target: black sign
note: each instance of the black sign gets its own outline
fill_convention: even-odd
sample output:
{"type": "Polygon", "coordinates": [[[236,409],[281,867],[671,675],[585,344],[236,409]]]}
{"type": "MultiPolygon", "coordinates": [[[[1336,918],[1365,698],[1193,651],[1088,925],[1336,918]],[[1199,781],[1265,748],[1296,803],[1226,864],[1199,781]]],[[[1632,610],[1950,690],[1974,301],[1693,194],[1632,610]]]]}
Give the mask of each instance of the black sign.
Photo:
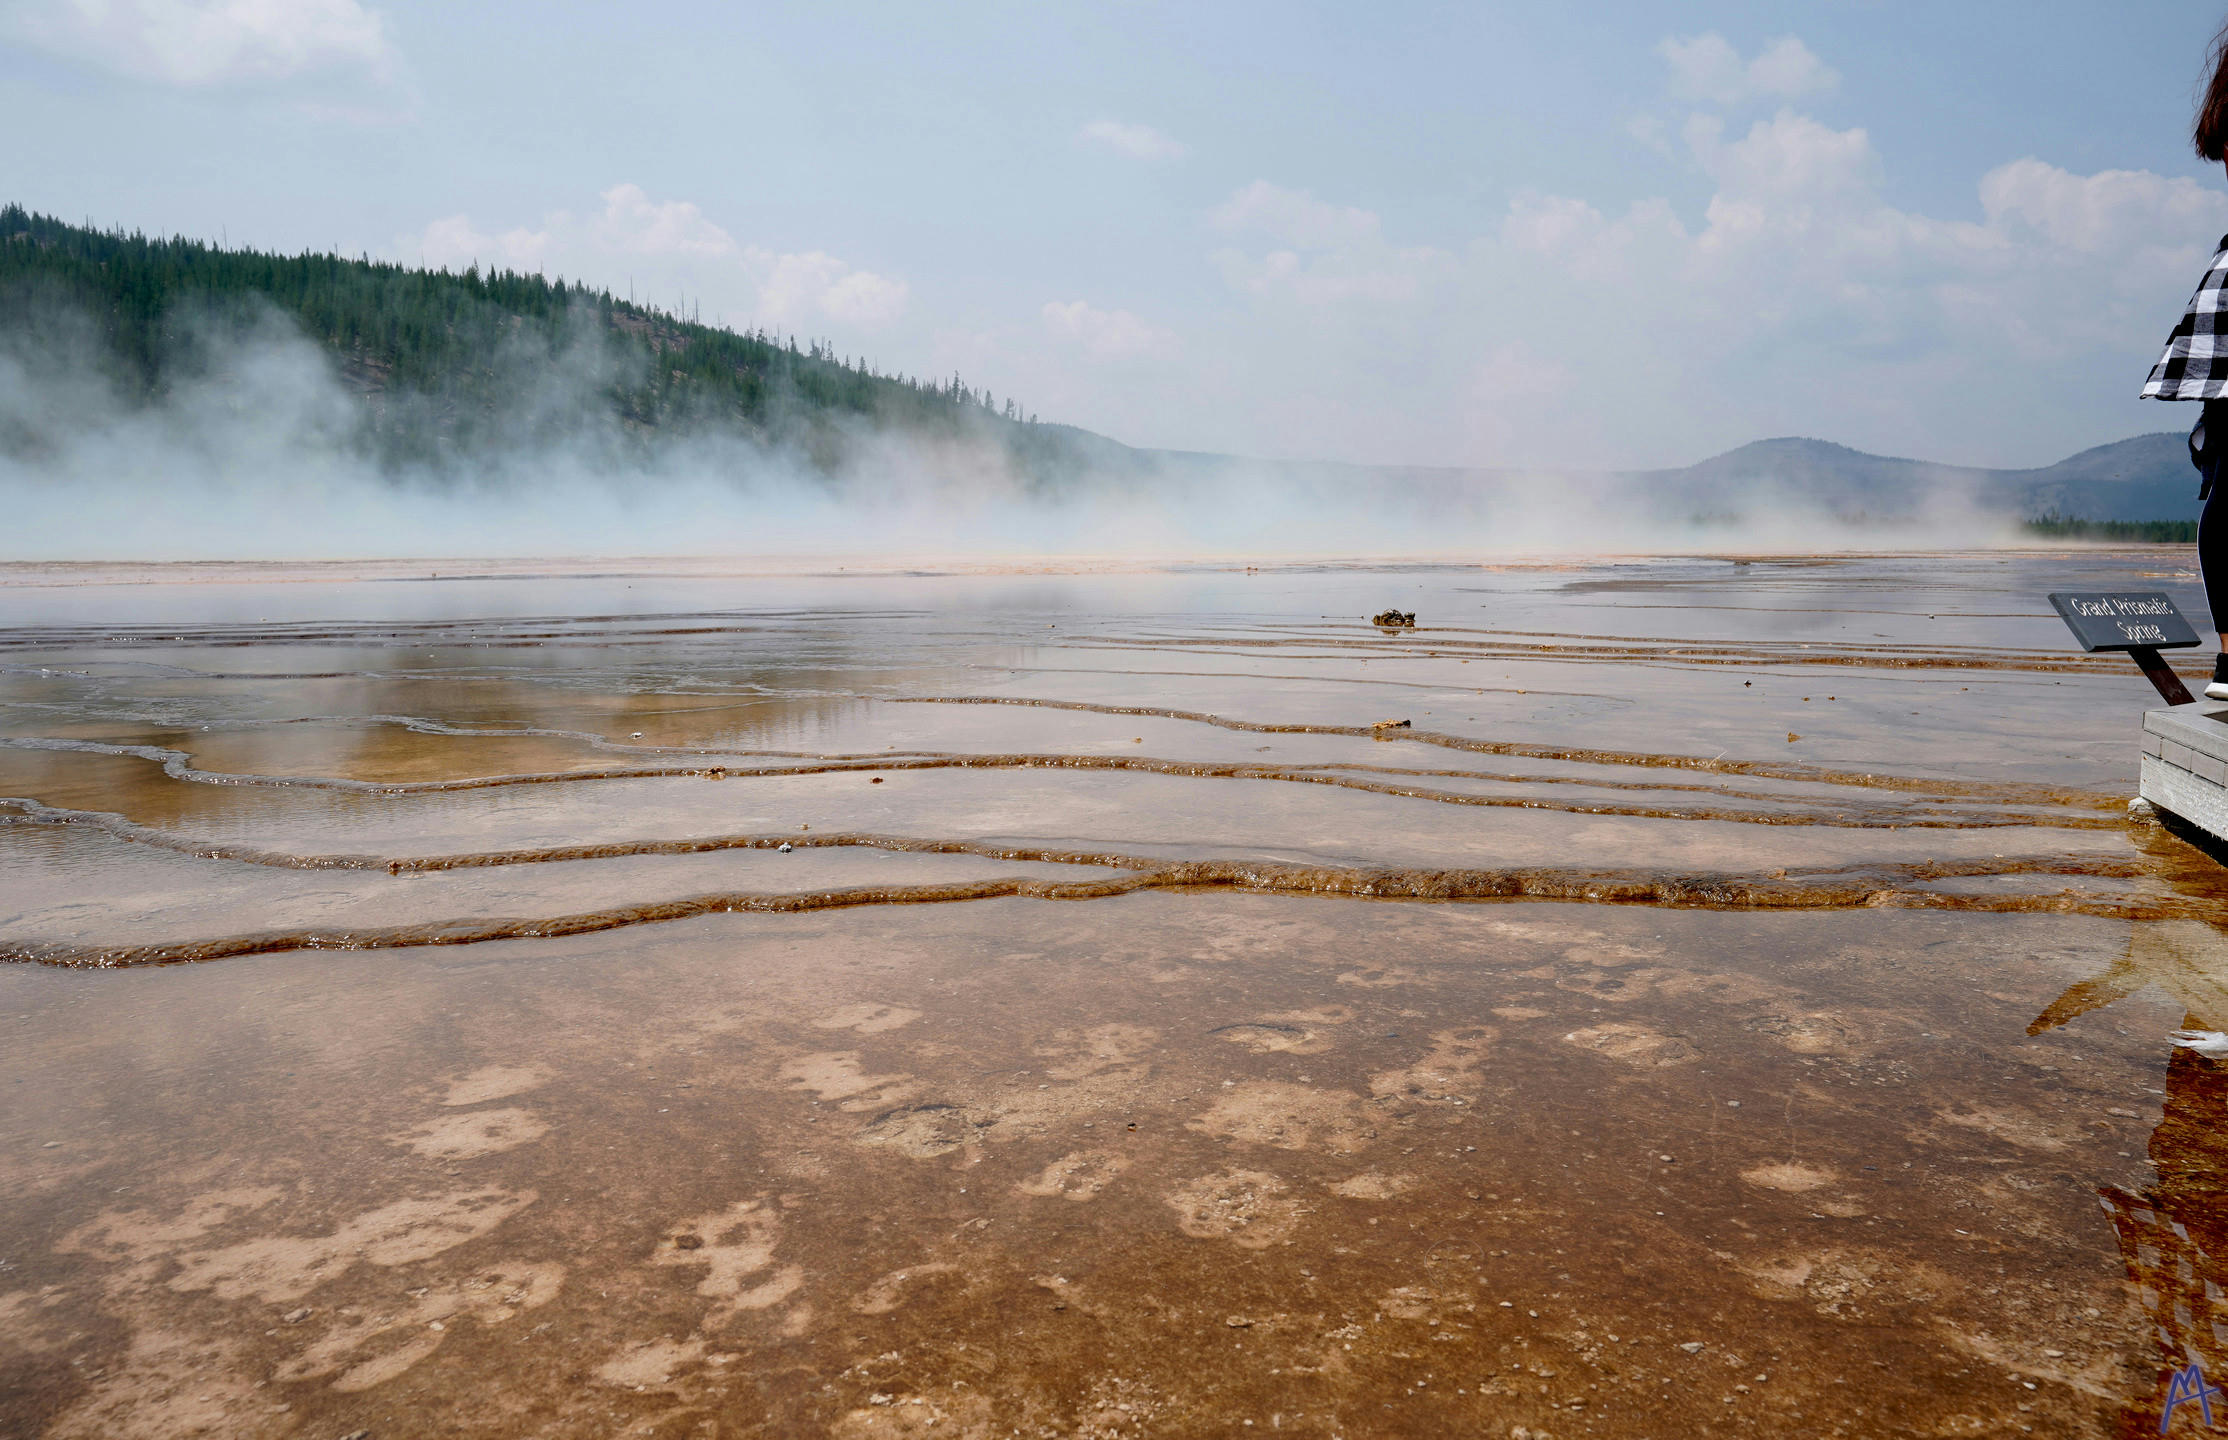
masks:
{"type": "Polygon", "coordinates": [[[2197,646],[2201,640],[2164,592],[2054,592],[2047,596],[2086,651],[2126,651],[2197,646]]]}

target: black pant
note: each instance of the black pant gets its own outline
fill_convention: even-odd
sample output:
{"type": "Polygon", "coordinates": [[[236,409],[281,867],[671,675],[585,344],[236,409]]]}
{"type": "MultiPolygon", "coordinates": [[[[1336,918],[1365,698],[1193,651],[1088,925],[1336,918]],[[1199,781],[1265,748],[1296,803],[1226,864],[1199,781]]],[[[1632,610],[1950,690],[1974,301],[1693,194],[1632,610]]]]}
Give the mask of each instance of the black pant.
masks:
{"type": "Polygon", "coordinates": [[[2216,631],[2228,631],[2228,501],[2223,498],[2223,486],[2216,484],[2208,495],[2199,523],[2198,534],[2198,555],[2208,607],[2212,615],[2212,625],[2216,631]]]}
{"type": "Polygon", "coordinates": [[[2199,433],[2192,436],[2192,456],[2203,476],[2205,502],[2198,528],[2198,557],[2212,625],[2217,632],[2228,628],[2228,501],[2222,493],[2228,490],[2228,401],[2228,400],[2206,400],[2199,433]]]}

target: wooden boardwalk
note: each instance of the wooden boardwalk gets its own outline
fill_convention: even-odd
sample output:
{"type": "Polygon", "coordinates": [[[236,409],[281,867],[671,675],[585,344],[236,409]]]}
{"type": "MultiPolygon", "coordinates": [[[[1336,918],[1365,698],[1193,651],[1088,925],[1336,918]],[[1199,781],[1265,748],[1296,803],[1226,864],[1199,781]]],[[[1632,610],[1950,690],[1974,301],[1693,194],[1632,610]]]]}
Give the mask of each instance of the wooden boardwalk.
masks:
{"type": "Polygon", "coordinates": [[[2140,788],[2142,798],[2228,844],[2228,703],[2200,701],[2191,704],[2151,710],[2145,713],[2140,788]]]}

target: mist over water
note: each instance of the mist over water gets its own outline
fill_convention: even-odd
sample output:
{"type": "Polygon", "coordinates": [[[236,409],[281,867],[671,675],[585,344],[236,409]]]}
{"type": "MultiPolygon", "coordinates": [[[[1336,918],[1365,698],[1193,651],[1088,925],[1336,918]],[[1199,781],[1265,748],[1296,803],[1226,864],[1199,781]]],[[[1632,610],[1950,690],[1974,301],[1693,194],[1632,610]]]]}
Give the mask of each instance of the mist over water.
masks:
{"type": "Polygon", "coordinates": [[[150,400],[131,394],[81,316],[59,308],[0,339],[0,501],[12,519],[4,557],[19,560],[304,559],[429,556],[628,555],[1137,556],[1461,555],[1537,551],[1807,550],[2000,543],[2015,536],[2018,517],[1947,483],[1870,517],[1838,514],[1789,483],[1748,482],[1711,495],[1669,494],[1639,478],[1591,474],[1397,470],[1139,452],[1140,464],[1091,466],[1053,486],[1016,471],[1010,453],[989,441],[931,439],[850,419],[840,462],[831,468],[795,448],[713,423],[648,431],[613,414],[608,391],[624,362],[599,335],[575,325],[548,347],[519,342],[486,359],[501,404],[456,447],[436,458],[397,458],[366,443],[367,423],[414,404],[429,429],[457,423],[423,396],[369,393],[275,309],[246,322],[190,319],[178,328],[189,363],[150,400]]]}

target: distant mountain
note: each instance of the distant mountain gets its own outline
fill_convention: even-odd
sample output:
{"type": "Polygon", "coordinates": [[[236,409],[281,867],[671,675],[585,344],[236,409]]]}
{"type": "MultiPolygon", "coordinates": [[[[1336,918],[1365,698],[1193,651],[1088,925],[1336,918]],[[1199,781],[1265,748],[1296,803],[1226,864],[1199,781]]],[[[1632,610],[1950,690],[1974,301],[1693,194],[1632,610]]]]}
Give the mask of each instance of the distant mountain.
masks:
{"type": "Polygon", "coordinates": [[[2150,520],[2195,517],[2196,474],[2189,461],[2184,434],[2163,431],[2096,447],[2040,469],[2004,470],[1954,466],[1873,455],[1831,442],[1801,438],[1761,440],[1681,469],[1638,473],[1631,477],[1645,488],[1658,488],[1687,505],[1705,506],[1713,496],[1768,491],[1799,494],[1816,506],[1839,513],[1884,518],[1913,514],[1944,495],[1963,495],[1982,508],[2011,511],[2025,518],[2049,514],[2092,520],[2150,520]]]}
{"type": "Polygon", "coordinates": [[[2194,518],[2201,507],[2195,497],[2198,479],[2189,457],[2185,432],[2159,432],[2099,446],[2039,470],[1987,472],[2025,515],[2055,514],[2092,520],[2144,520],[2194,518]]]}
{"type": "Polygon", "coordinates": [[[1959,507],[2026,519],[2048,515],[2094,521],[2145,521],[2194,519],[2196,479],[2182,433],[2164,431],[2099,446],[2040,469],[1999,470],[1874,455],[1828,441],[1791,437],[1758,441],[1681,468],[1630,472],[1361,466],[1324,463],[1255,461],[1193,452],[1127,451],[1123,464],[1204,483],[1233,474],[1288,480],[1306,492],[1378,492],[1417,504],[1459,505],[1482,510],[1519,505],[1550,484],[1566,504],[1611,504],[1668,522],[1744,520],[1795,509],[1861,522],[1892,524],[1959,507]]]}

